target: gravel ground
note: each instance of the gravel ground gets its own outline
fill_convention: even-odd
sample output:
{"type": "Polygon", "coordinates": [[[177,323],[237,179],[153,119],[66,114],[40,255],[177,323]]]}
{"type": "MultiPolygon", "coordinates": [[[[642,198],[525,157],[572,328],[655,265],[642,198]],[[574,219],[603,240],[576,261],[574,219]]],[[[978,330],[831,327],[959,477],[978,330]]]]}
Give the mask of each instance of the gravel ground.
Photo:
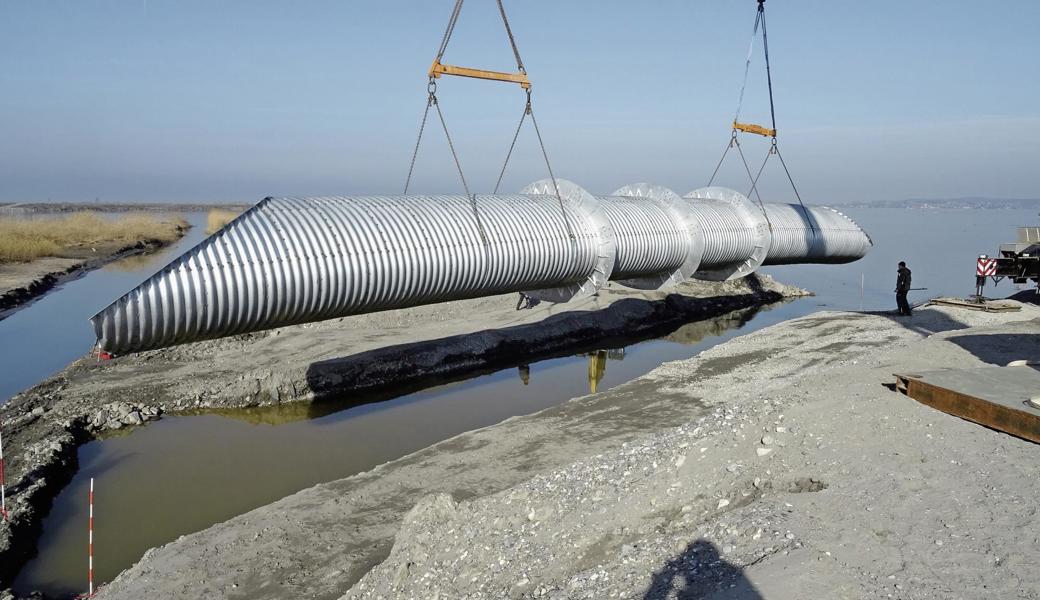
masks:
{"type": "Polygon", "coordinates": [[[1021,358],[1040,359],[1040,321],[1008,324],[1038,312],[1034,309],[1008,316],[931,308],[903,321],[872,315],[820,313],[736,339],[693,360],[666,365],[649,376],[663,393],[682,393],[705,403],[705,416],[533,478],[506,491],[465,503],[443,494],[424,498],[405,518],[389,558],[350,589],[344,598],[917,598],[1040,598],[1040,573],[1034,567],[1040,551],[1040,521],[1035,500],[1038,446],[949,416],[881,387],[897,372],[1006,362],[1021,358]],[[719,369],[740,364],[720,381],[719,369]],[[1013,334],[1036,336],[1025,344],[1013,334]]]}
{"type": "Polygon", "coordinates": [[[639,292],[613,287],[594,297],[562,305],[541,304],[529,310],[515,311],[516,295],[506,295],[355,316],[100,361],[85,356],[60,373],[0,405],[4,437],[10,520],[0,522],[0,585],[10,582],[33,550],[50,503],[75,472],[77,448],[85,442],[115,430],[143,425],[166,414],[291,402],[311,402],[354,390],[378,390],[393,386],[421,386],[494,368],[500,361],[524,361],[581,351],[612,338],[662,335],[687,322],[806,293],[764,278],[717,284],[691,282],[669,292],[639,292]]]}
{"type": "Polygon", "coordinates": [[[1019,313],[994,314],[935,307],[922,309],[908,319],[879,314],[821,312],[737,338],[689,360],[665,364],[643,377],[606,392],[460,436],[360,475],[315,487],[154,550],[100,593],[103,598],[177,597],[238,598],[770,598],[1039,598],[1040,519],[1035,498],[1038,446],[935,411],[885,387],[897,372],[1003,363],[1022,358],[1040,359],[1040,309],[1026,304],[1019,313]]]}

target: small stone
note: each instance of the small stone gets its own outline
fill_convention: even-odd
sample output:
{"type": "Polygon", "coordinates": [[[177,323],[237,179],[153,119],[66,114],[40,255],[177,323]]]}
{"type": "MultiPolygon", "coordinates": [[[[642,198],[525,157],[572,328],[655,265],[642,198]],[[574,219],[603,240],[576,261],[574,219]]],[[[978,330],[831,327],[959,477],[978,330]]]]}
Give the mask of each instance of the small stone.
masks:
{"type": "Polygon", "coordinates": [[[730,504],[730,500],[724,498],[719,500],[717,508],[718,509],[724,508],[730,504]]]}
{"type": "Polygon", "coordinates": [[[43,415],[47,411],[42,407],[37,407],[32,409],[31,414],[34,416],[38,417],[43,415]]]}
{"type": "Polygon", "coordinates": [[[795,537],[793,533],[789,532],[785,534],[785,538],[789,540],[793,540],[794,538],[795,537]]]}
{"type": "Polygon", "coordinates": [[[787,432],[787,428],[782,426],[778,426],[774,429],[776,433],[785,433],[787,432]]]}
{"type": "Polygon", "coordinates": [[[763,457],[769,454],[773,451],[773,448],[766,448],[760,447],[756,449],[757,454],[759,457],[763,457]]]}
{"type": "Polygon", "coordinates": [[[739,465],[735,464],[729,464],[731,465],[727,466],[726,470],[731,473],[736,473],[739,469],[739,465]]]}
{"type": "Polygon", "coordinates": [[[940,546],[944,545],[943,544],[943,541],[941,540],[935,540],[935,545],[940,546]]]}
{"type": "Polygon", "coordinates": [[[408,577],[410,563],[406,562],[402,562],[397,568],[392,581],[392,587],[399,588],[405,581],[408,577]]]}
{"type": "Polygon", "coordinates": [[[677,459],[675,463],[675,467],[680,467],[685,463],[686,457],[682,456],[677,459]]]}
{"type": "Polygon", "coordinates": [[[761,443],[766,446],[768,446],[772,445],[774,441],[773,437],[769,435],[766,435],[761,438],[761,443]]]}

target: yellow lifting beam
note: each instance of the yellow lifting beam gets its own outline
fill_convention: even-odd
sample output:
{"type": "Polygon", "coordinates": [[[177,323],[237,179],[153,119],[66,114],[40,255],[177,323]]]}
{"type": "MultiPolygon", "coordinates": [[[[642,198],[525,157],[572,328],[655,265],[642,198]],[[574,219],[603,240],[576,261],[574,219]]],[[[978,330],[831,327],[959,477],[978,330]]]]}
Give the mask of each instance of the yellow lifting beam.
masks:
{"type": "Polygon", "coordinates": [[[449,75],[490,80],[519,83],[522,88],[529,89],[531,85],[526,73],[521,72],[515,73],[510,73],[470,68],[443,64],[437,59],[435,59],[429,71],[430,78],[438,78],[442,75],[449,75]]]}
{"type": "Polygon", "coordinates": [[[733,125],[733,129],[749,133],[761,135],[767,137],[776,137],[776,130],[767,128],[759,125],[740,123],[734,120],[733,125]]]}

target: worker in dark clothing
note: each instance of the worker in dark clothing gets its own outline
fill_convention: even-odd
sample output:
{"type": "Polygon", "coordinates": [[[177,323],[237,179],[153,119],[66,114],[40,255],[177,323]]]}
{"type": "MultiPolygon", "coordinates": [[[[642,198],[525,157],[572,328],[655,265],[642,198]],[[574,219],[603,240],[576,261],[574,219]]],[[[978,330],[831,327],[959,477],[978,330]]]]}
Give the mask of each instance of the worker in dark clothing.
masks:
{"type": "Polygon", "coordinates": [[[907,300],[907,294],[911,287],[911,270],[906,267],[906,263],[901,261],[898,264],[896,288],[895,291],[899,314],[906,316],[910,316],[912,312],[907,300]]]}

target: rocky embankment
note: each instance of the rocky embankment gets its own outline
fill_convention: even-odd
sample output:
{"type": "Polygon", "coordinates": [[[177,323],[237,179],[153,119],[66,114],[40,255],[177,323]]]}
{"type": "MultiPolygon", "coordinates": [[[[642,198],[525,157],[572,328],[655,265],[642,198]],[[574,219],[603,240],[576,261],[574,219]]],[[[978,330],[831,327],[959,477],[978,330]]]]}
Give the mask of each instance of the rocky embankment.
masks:
{"type": "Polygon", "coordinates": [[[0,526],[0,581],[8,584],[33,551],[51,501],[75,472],[77,446],[109,431],[142,424],[168,413],[291,402],[322,401],[344,392],[421,386],[502,366],[600,347],[614,338],[629,340],[666,334],[683,323],[806,294],[765,277],[725,283],[690,283],[667,292],[637,292],[613,286],[596,296],[564,305],[543,304],[517,312],[515,294],[363,315],[195,344],[102,361],[86,356],[52,378],[12,398],[0,408],[7,462],[9,521],[0,526]]]}
{"type": "Polygon", "coordinates": [[[353,477],[319,485],[154,550],[101,591],[100,597],[126,599],[156,596],[175,598],[707,598],[711,599],[898,598],[1039,598],[1040,576],[1033,566],[1040,547],[1036,486],[1037,445],[946,415],[889,389],[894,373],[1040,359],[1040,309],[1025,305],[1019,313],[988,313],[930,306],[905,319],[881,314],[822,312],[767,328],[714,347],[693,359],[665,364],[643,377],[601,393],[465,434],[353,477]]]}

